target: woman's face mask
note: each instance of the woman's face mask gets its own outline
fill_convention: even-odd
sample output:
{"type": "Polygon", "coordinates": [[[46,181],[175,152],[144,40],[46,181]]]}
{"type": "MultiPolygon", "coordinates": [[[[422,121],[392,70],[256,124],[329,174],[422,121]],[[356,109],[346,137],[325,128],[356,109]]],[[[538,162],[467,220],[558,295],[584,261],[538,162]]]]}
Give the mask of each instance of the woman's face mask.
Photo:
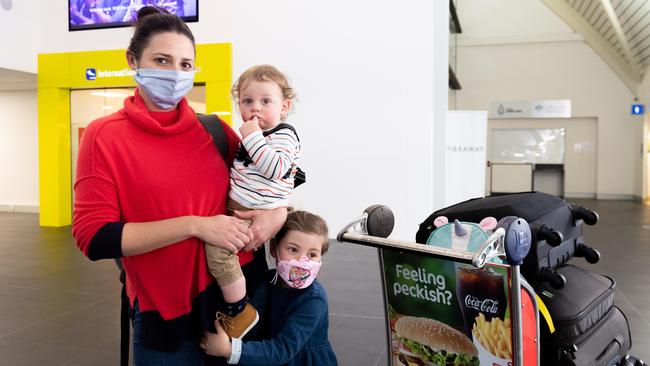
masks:
{"type": "Polygon", "coordinates": [[[168,110],[174,108],[183,97],[190,91],[193,86],[195,71],[189,71],[167,70],[151,68],[137,68],[134,78],[140,89],[144,91],[155,105],[164,110],[168,110]]]}

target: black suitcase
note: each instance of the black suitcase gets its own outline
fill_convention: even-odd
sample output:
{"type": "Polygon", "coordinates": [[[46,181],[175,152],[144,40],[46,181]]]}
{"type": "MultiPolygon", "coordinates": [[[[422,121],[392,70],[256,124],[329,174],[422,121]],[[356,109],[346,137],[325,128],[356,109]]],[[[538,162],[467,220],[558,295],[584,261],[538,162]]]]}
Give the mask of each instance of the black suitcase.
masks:
{"type": "Polygon", "coordinates": [[[558,272],[567,278],[567,285],[560,290],[547,285],[541,285],[537,292],[547,307],[555,325],[555,332],[551,334],[543,321],[540,329],[541,341],[541,357],[543,365],[567,365],[584,366],[588,365],[607,366],[617,364],[631,348],[631,339],[628,321],[622,312],[614,304],[614,296],[615,280],[571,265],[557,267],[558,272]]]}
{"type": "Polygon", "coordinates": [[[613,306],[603,318],[588,331],[574,338],[542,337],[541,346],[541,365],[594,366],[607,366],[616,365],[624,358],[631,347],[631,337],[627,319],[617,306],[613,306]]]}
{"type": "Polygon", "coordinates": [[[553,270],[575,256],[584,258],[591,263],[596,263],[600,258],[600,253],[585,244],[582,232],[582,222],[592,226],[598,219],[597,213],[575,204],[571,204],[556,196],[540,192],[522,192],[513,194],[491,196],[473,199],[436,211],[420,224],[416,237],[416,242],[425,244],[431,232],[435,229],[433,222],[437,216],[446,216],[449,221],[457,220],[479,223],[484,217],[493,216],[498,220],[506,216],[518,216],[529,222],[533,236],[533,245],[521,268],[522,274],[534,287],[546,281],[558,289],[564,286],[566,280],[553,270]]]}
{"type": "Polygon", "coordinates": [[[557,272],[567,278],[567,285],[561,289],[556,289],[546,284],[542,284],[536,290],[552,316],[555,328],[554,337],[565,339],[575,338],[588,331],[609,312],[614,305],[615,288],[616,284],[612,278],[588,271],[573,265],[564,265],[557,268],[557,272]]]}

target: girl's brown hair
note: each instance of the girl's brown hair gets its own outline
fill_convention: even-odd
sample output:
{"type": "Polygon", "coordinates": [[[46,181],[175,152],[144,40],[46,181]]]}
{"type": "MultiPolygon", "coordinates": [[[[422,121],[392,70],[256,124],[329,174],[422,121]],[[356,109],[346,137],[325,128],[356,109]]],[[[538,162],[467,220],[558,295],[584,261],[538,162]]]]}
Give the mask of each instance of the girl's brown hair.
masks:
{"type": "Polygon", "coordinates": [[[324,219],[317,215],[306,211],[293,211],[288,213],[286,222],[280,231],[275,236],[275,240],[271,241],[276,246],[289,231],[293,230],[316,235],[322,237],[322,244],[321,255],[325,254],[329,248],[329,240],[327,224],[324,219]]]}

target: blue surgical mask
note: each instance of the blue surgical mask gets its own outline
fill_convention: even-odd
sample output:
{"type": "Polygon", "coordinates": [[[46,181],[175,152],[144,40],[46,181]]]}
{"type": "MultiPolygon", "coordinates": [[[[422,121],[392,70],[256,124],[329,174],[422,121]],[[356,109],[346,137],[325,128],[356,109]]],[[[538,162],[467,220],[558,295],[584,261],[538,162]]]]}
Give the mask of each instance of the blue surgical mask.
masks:
{"type": "Polygon", "coordinates": [[[134,77],[140,89],[148,95],[152,102],[162,109],[166,110],[174,108],[183,97],[190,91],[193,86],[195,71],[187,71],[167,70],[148,68],[138,68],[134,77]]]}

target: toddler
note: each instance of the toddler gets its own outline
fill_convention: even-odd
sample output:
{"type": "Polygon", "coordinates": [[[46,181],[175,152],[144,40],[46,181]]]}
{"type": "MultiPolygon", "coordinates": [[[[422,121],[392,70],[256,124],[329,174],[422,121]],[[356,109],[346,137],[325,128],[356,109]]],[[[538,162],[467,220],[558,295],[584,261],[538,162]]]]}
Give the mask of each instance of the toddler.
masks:
{"type": "Polygon", "coordinates": [[[261,341],[251,341],[243,342],[236,338],[230,339],[216,321],[217,334],[206,332],[200,346],[210,355],[228,358],[228,364],[257,365],[317,365],[322,366],[337,365],[337,361],[328,338],[328,304],[325,289],[315,280],[321,266],[321,257],[327,251],[329,244],[327,224],[320,216],[303,211],[289,212],[285,225],[271,241],[271,253],[276,258],[277,269],[269,271],[267,278],[274,278],[270,283],[266,282],[255,294],[255,298],[261,298],[267,303],[263,308],[273,315],[267,317],[263,328],[268,339],[261,341]]]}
{"type": "MultiPolygon", "coordinates": [[[[243,123],[240,129],[242,140],[231,170],[230,189],[227,206],[230,215],[236,210],[271,209],[288,206],[289,197],[294,187],[304,181],[304,175],[298,166],[300,162],[300,143],[295,130],[292,126],[284,122],[292,106],[295,94],[286,77],[271,65],[258,65],[250,68],[241,75],[232,88],[232,95],[238,106],[242,117],[243,123]]],[[[218,316],[227,334],[235,338],[241,338],[255,325],[259,318],[255,309],[249,304],[246,294],[246,282],[240,267],[237,255],[225,249],[206,244],[206,255],[209,268],[221,289],[225,302],[218,316]]]]}

